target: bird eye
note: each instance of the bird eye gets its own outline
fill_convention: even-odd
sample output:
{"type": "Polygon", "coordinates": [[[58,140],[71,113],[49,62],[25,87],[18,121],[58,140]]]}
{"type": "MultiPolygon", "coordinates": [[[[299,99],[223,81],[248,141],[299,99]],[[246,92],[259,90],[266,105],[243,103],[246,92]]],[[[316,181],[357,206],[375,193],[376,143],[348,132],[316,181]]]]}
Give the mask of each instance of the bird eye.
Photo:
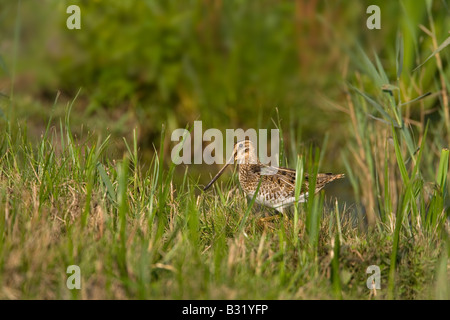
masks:
{"type": "Polygon", "coordinates": [[[240,145],[239,143],[239,147],[242,148],[243,146],[242,142],[240,145]]]}

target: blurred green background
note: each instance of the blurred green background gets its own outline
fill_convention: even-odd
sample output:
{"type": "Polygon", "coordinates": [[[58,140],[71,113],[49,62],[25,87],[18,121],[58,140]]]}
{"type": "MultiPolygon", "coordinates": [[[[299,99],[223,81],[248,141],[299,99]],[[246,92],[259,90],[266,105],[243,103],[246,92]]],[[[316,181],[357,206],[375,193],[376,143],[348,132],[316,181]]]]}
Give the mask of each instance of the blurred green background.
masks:
{"type": "MultiPolygon", "coordinates": [[[[284,1],[278,0],[244,1],[233,0],[141,1],[64,1],[56,0],[38,1],[24,0],[2,2],[0,14],[0,73],[0,108],[4,118],[14,118],[20,123],[26,123],[30,134],[39,138],[53,112],[53,125],[58,126],[58,117],[64,117],[68,104],[80,90],[71,114],[72,128],[79,137],[112,134],[117,148],[113,156],[121,157],[124,149],[122,137],[130,138],[135,127],[142,157],[148,160],[159,145],[162,124],[166,126],[165,144],[170,146],[170,133],[175,129],[193,125],[194,120],[203,120],[203,129],[273,128],[280,118],[286,146],[297,144],[321,146],[325,135],[330,134],[322,168],[327,171],[343,171],[339,151],[346,143],[349,117],[337,107],[345,102],[344,82],[359,68],[358,55],[360,48],[369,54],[376,51],[382,58],[384,66],[395,81],[395,50],[397,35],[401,32],[405,48],[404,70],[410,71],[432,52],[431,40],[420,28],[420,24],[429,25],[425,1],[284,1]],[[75,3],[81,7],[81,30],[70,30],[66,27],[67,7],[75,3]],[[373,4],[381,7],[381,30],[369,30],[366,26],[368,6],[373,4]],[[57,92],[62,93],[52,111],[57,92]]],[[[446,1],[433,1],[432,6],[435,29],[439,42],[446,38],[450,29],[449,8],[446,1]]],[[[431,88],[435,69],[430,65],[429,76],[420,80],[431,88]]],[[[426,106],[431,109],[439,101],[427,98],[426,106]]],[[[287,155],[293,161],[296,157],[294,150],[286,149],[287,155]]]]}

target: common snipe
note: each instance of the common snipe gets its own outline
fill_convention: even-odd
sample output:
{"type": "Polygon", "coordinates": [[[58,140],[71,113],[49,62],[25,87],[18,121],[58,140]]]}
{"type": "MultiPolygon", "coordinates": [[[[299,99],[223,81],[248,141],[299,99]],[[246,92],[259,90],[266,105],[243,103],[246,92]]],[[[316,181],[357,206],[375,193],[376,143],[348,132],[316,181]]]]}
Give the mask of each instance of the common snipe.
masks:
{"type": "MultiPolygon", "coordinates": [[[[218,179],[225,169],[233,160],[237,162],[239,166],[239,181],[242,188],[247,195],[252,198],[257,189],[260,179],[261,183],[258,194],[255,199],[257,203],[273,208],[282,213],[283,209],[295,203],[295,185],[296,171],[291,169],[286,168],[272,167],[261,163],[258,158],[252,143],[250,140],[243,140],[235,144],[232,155],[225,165],[207,185],[202,189],[205,191],[218,179]]],[[[322,189],[329,183],[337,179],[343,178],[345,174],[318,173],[316,179],[315,194],[322,189]]],[[[298,202],[304,202],[308,199],[309,181],[309,176],[305,174],[303,179],[298,202]]]]}

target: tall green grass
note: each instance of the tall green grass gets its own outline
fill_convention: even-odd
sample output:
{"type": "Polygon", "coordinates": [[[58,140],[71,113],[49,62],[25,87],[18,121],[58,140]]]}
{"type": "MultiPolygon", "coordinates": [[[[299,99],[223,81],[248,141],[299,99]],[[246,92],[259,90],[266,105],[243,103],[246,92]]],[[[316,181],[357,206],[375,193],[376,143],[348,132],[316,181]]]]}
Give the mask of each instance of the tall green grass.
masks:
{"type": "MultiPolygon", "coordinates": [[[[439,52],[448,45],[448,38],[421,64],[405,76],[402,69],[404,55],[403,38],[399,35],[396,48],[396,77],[392,84],[377,54],[374,54],[374,62],[363,52],[361,52],[361,73],[356,74],[356,85],[350,85],[348,113],[352,121],[352,136],[349,142],[349,151],[344,152],[344,159],[355,193],[356,199],[360,199],[366,212],[369,227],[376,227],[379,232],[386,232],[392,235],[393,239],[388,278],[388,298],[396,298],[396,282],[398,257],[402,241],[419,241],[424,238],[433,243],[440,243],[441,239],[448,236],[448,210],[445,204],[448,200],[448,191],[446,187],[449,163],[447,146],[449,141],[448,116],[443,116],[438,120],[427,119],[424,115],[425,109],[421,109],[420,121],[413,121],[410,117],[409,105],[421,104],[424,99],[430,99],[431,92],[424,92],[422,87],[415,84],[423,78],[420,69],[433,56],[440,62],[439,52]],[[413,91],[417,96],[408,100],[413,91]]],[[[437,101],[439,113],[443,115],[448,113],[448,99],[446,95],[448,80],[444,80],[432,87],[439,97],[437,101]]],[[[436,68],[436,78],[448,79],[448,74],[441,68],[436,68]]]]}
{"type": "MultiPolygon", "coordinates": [[[[121,159],[113,161],[106,156],[111,143],[109,138],[98,139],[88,136],[76,141],[71,134],[69,116],[59,123],[59,131],[51,125],[38,146],[32,146],[27,139],[26,129],[12,125],[12,134],[5,130],[1,136],[0,181],[0,217],[1,225],[0,266],[1,298],[62,298],[66,299],[109,298],[265,298],[269,299],[348,298],[366,299],[372,296],[365,286],[366,277],[365,270],[368,264],[380,265],[384,274],[382,288],[376,298],[390,297],[386,285],[394,298],[442,297],[448,290],[442,281],[435,284],[432,279],[445,279],[445,252],[440,235],[445,229],[445,221],[440,214],[431,215],[431,210],[443,210],[445,198],[447,150],[443,151],[435,179],[440,183],[433,196],[433,206],[420,200],[417,204],[411,195],[417,186],[413,177],[425,157],[419,152],[414,171],[404,176],[411,182],[403,186],[398,214],[403,213],[403,220],[397,216],[395,228],[390,230],[388,217],[384,222],[379,218],[378,227],[367,233],[355,226],[352,210],[342,210],[336,201],[332,207],[325,206],[324,192],[311,197],[310,201],[294,209],[294,217],[261,224],[260,218],[268,209],[252,205],[251,199],[247,200],[232,179],[220,179],[212,192],[203,193],[196,180],[186,169],[181,183],[174,183],[174,167],[162,168],[164,153],[160,149],[148,167],[141,163],[136,141],[124,141],[127,151],[121,159]],[[79,292],[68,290],[65,286],[67,265],[78,264],[82,272],[82,288],[79,292]],[[431,219],[419,225],[413,219],[431,219]],[[418,282],[410,287],[411,278],[418,282]],[[407,275],[414,271],[414,279],[407,275]]],[[[312,150],[305,164],[300,157],[296,169],[307,168],[312,178],[320,168],[320,151],[313,154],[312,150]]],[[[394,135],[394,145],[398,145],[398,161],[402,160],[398,137],[394,135]]]]}
{"type": "MultiPolygon", "coordinates": [[[[175,165],[167,159],[166,126],[162,125],[160,140],[149,163],[142,159],[138,141],[139,130],[133,131],[132,140],[120,142],[124,154],[114,158],[109,153],[119,144],[110,138],[88,134],[75,137],[71,122],[78,95],[67,105],[65,117],[50,117],[44,132],[37,143],[31,141],[27,126],[15,118],[12,106],[17,96],[12,89],[7,116],[0,118],[0,299],[259,299],[413,299],[417,298],[448,299],[450,294],[448,269],[449,243],[448,206],[448,143],[450,139],[447,96],[449,75],[442,62],[448,40],[439,43],[431,22],[428,32],[434,48],[420,60],[415,71],[410,71],[414,53],[422,52],[415,39],[398,37],[392,59],[383,60],[379,55],[360,52],[353,57],[359,69],[349,77],[344,110],[350,118],[342,153],[347,175],[358,203],[347,207],[339,200],[326,198],[326,191],[314,195],[315,175],[320,171],[327,147],[326,138],[320,150],[309,145],[300,150],[293,137],[302,135],[293,120],[286,129],[278,117],[276,127],[291,134],[290,144],[297,171],[296,198],[299,194],[302,172],[310,174],[310,201],[294,208],[294,216],[263,223],[260,219],[268,209],[256,206],[253,199],[246,199],[233,177],[220,179],[211,192],[202,193],[198,178],[186,167],[178,180],[175,165]],[[66,288],[67,266],[74,264],[81,267],[82,286],[80,291],[66,288]],[[381,289],[375,293],[366,287],[368,265],[378,265],[381,270],[381,289]],[[437,108],[437,116],[429,116],[429,106],[437,108]],[[387,72],[386,63],[396,66],[394,72],[387,72]]],[[[432,23],[429,1],[426,11],[432,23]]],[[[53,108],[60,103],[57,94],[53,108]]],[[[405,4],[405,11],[411,12],[409,5],[405,4]]],[[[282,164],[288,158],[281,154],[282,164]]]]}

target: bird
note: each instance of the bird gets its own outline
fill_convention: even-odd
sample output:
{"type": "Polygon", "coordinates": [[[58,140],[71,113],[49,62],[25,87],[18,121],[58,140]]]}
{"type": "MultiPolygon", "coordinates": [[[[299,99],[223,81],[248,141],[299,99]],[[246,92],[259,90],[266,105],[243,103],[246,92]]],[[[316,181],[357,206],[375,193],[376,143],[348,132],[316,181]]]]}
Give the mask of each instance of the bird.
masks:
{"type": "MultiPolygon", "coordinates": [[[[256,151],[251,140],[243,140],[236,143],[231,156],[219,172],[214,177],[203,189],[205,191],[221,176],[226,168],[234,161],[239,165],[239,182],[243,190],[248,197],[252,199],[260,184],[255,200],[259,204],[272,208],[283,214],[286,208],[296,204],[295,190],[296,170],[282,167],[276,167],[262,164],[256,154],[256,151]]],[[[344,178],[344,174],[318,173],[316,177],[316,183],[314,192],[317,193],[324,188],[327,184],[338,179],[344,178]]],[[[297,202],[306,202],[308,198],[310,180],[309,175],[305,173],[302,180],[302,184],[297,202]]]]}

